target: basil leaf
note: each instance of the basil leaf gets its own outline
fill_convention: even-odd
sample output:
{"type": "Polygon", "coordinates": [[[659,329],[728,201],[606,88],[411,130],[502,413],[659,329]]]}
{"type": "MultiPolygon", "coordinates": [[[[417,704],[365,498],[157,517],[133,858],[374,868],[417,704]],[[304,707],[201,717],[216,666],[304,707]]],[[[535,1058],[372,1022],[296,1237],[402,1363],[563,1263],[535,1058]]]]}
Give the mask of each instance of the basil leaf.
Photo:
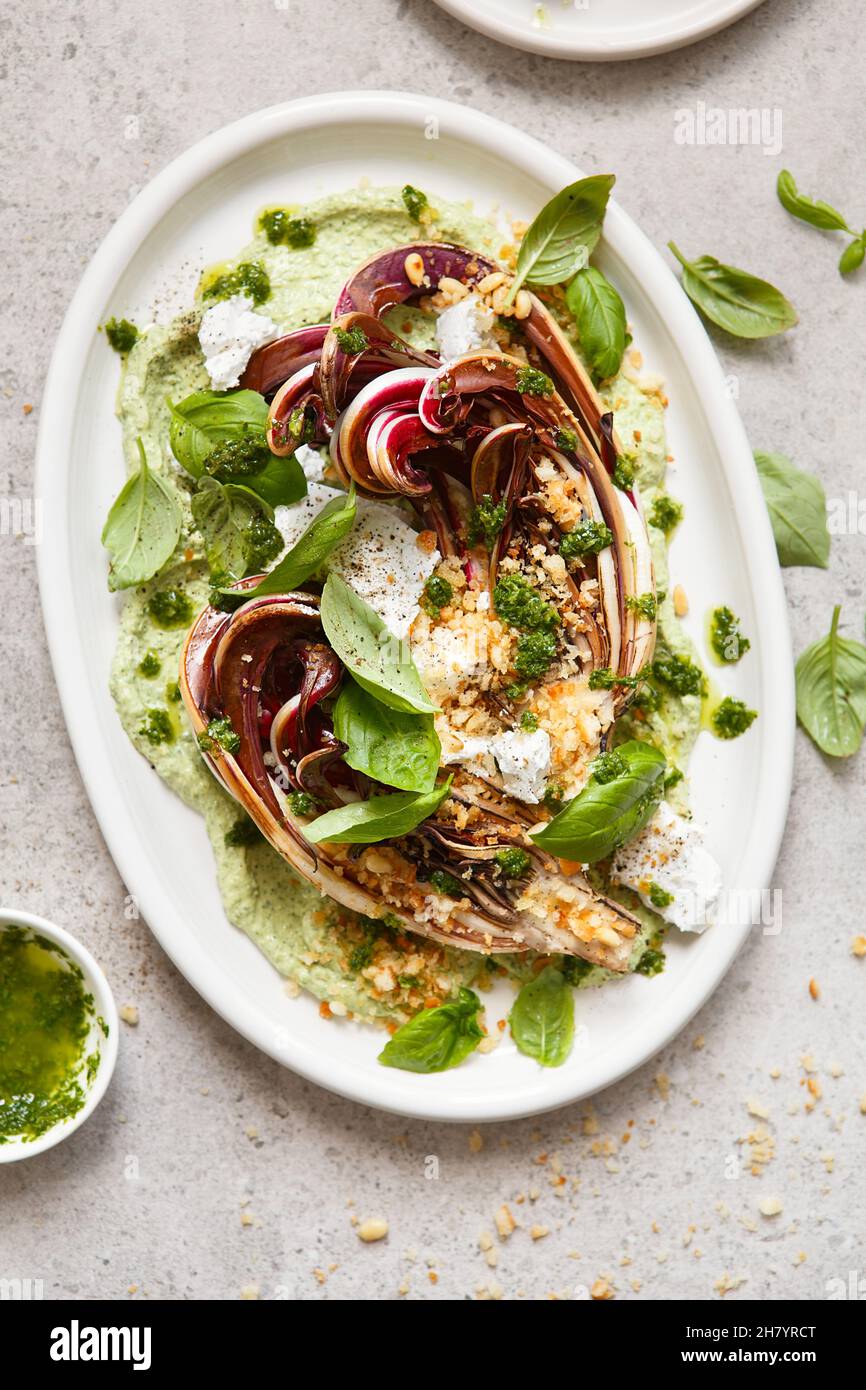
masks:
{"type": "Polygon", "coordinates": [[[784,566],[806,566],[824,568],[828,566],[831,540],[827,525],[826,500],[823,485],[817,477],[796,468],[786,456],[755,451],[754,456],[771,521],[780,564],[784,566]]]}
{"type": "Polygon", "coordinates": [[[388,708],[348,677],[336,702],[333,718],[335,736],[348,747],[343,759],[351,767],[386,785],[413,792],[430,792],[434,787],[439,767],[441,747],[432,715],[411,714],[388,708]]]}
{"type": "Polygon", "coordinates": [[[704,256],[693,262],[688,261],[671,240],[667,245],[683,268],[682,285],[689,297],[710,320],[734,336],[749,339],[762,339],[786,331],[798,322],[797,312],[784,295],[769,283],[742,270],[722,264],[712,256],[704,256]]]}
{"type": "Polygon", "coordinates": [[[437,709],[430,701],[411,657],[409,644],[394,637],[378,614],[335,573],[330,573],[325,584],[321,601],[321,621],[330,644],[361,686],[391,708],[411,712],[436,713],[437,709]]]}
{"type": "Polygon", "coordinates": [[[217,587],[222,599],[221,606],[229,610],[240,606],[255,596],[290,593],[301,586],[308,578],[320,571],[331,553],[352,529],[357,510],[353,483],[348,494],[332,498],[320,511],[293,546],[255,588],[239,591],[229,586],[217,587]]]}
{"type": "Polygon", "coordinates": [[[287,553],[255,589],[245,594],[244,602],[254,595],[265,595],[291,592],[321,569],[330,554],[352,529],[357,513],[354,484],[347,495],[332,498],[321,510],[287,553]]]}
{"type": "Polygon", "coordinates": [[[239,483],[261,498],[271,509],[284,505],[291,505],[307,495],[307,481],[302,467],[294,456],[282,457],[274,455],[268,463],[265,469],[255,474],[241,476],[239,483]]]}
{"type": "Polygon", "coordinates": [[[574,1034],[574,993],[562,972],[549,964],[532,980],[522,987],[509,1015],[509,1022],[515,1042],[520,1052],[535,1059],[543,1066],[553,1067],[562,1065],[571,1051],[574,1034]]]}
{"type": "Polygon", "coordinates": [[[819,229],[846,232],[855,239],[843,250],[839,263],[839,270],[842,275],[850,274],[860,266],[866,257],[866,231],[858,235],[849,225],[841,213],[823,201],[810,199],[799,193],[792,175],[786,170],[781,170],[777,182],[777,195],[788,212],[799,219],[819,229]]]}
{"type": "Polygon", "coordinates": [[[554,855],[583,863],[594,863],[635,837],[651,818],[663,795],[666,762],[662,753],[648,743],[632,740],[618,747],[615,752],[628,764],[626,771],[602,783],[593,775],[582,790],[540,831],[530,834],[535,843],[554,855]]]}
{"type": "Polygon", "coordinates": [[[614,175],[596,175],[578,181],[566,187],[542,208],[523,237],[518,255],[515,279],[510,288],[506,303],[511,303],[522,283],[549,285],[561,283],[571,278],[585,263],[599,241],[610,192],[615,182],[614,175]]]}
{"type": "Polygon", "coordinates": [[[839,272],[844,275],[850,274],[861,266],[866,256],[866,231],[862,235],[849,244],[842,253],[839,263],[839,272]]]}
{"type": "Polygon", "coordinates": [[[477,1020],[482,1003],[473,991],[461,987],[457,1000],[420,1012],[396,1031],[380,1053],[378,1060],[383,1065],[423,1074],[439,1072],[455,1067],[474,1051],[485,1035],[477,1020]]]}
{"type": "Polygon", "coordinates": [[[784,208],[793,216],[815,227],[826,230],[851,231],[842,215],[828,204],[819,200],[813,200],[799,193],[794,178],[788,170],[781,170],[777,180],[777,195],[784,208]]]}
{"type": "Polygon", "coordinates": [[[803,651],[796,664],[796,700],[798,719],[822,752],[834,757],[849,757],[859,749],[866,724],[866,645],[838,635],[840,608],[837,604],[834,610],[829,634],[803,651]]]}
{"type": "Polygon", "coordinates": [[[206,459],[217,444],[227,440],[239,439],[252,432],[265,433],[268,424],[269,407],[263,396],[251,390],[241,390],[225,393],[204,390],[193,393],[177,405],[168,402],[171,411],[170,446],[177,461],[195,478],[201,477],[206,459]]]}
{"type": "Polygon", "coordinates": [[[566,303],[575,320],[582,348],[595,375],[602,380],[612,377],[618,372],[625,348],[626,330],[626,316],[624,304],[619,294],[598,269],[589,266],[579,271],[566,289],[566,303]]]}
{"type": "Polygon", "coordinates": [[[273,523],[274,517],[274,510],[265,500],[247,486],[248,481],[245,477],[243,483],[234,483],[224,482],[220,484],[230,498],[245,503],[252,515],[264,515],[273,523]]]}
{"type": "Polygon", "coordinates": [[[203,477],[190,501],[193,519],[203,539],[206,557],[211,573],[229,575],[236,579],[243,577],[247,567],[247,533],[251,522],[257,514],[256,498],[251,494],[245,497],[243,488],[221,484],[212,477],[203,477]]]}
{"type": "Polygon", "coordinates": [[[110,553],[108,587],[112,592],[140,584],[154,577],[170,558],[178,542],[182,520],[181,508],[173,488],[161,475],[149,469],[143,444],[140,438],[137,442],[140,458],[140,469],[128,479],[110,508],[101,536],[102,543],[110,553]]]}
{"type": "Polygon", "coordinates": [[[423,794],[403,791],[373,797],[366,801],[354,802],[325,813],[304,827],[304,836],[311,843],[327,842],[332,843],[375,844],[407,834],[436,812],[448,793],[453,779],[449,776],[444,782],[423,794]]]}

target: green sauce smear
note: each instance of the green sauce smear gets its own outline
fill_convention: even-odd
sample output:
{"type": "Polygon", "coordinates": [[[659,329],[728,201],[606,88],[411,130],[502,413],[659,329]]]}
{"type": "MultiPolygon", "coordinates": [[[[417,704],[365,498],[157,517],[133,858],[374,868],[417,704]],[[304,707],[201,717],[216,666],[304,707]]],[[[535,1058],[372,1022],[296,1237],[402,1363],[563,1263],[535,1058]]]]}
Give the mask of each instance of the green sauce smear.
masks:
{"type": "Polygon", "coordinates": [[[30,1142],[79,1112],[86,1100],[85,1088],[98,1069],[98,1051],[85,1060],[83,1054],[93,1012],[93,998],[84,989],[82,972],[51,942],[12,925],[0,929],[0,1145],[18,1137],[30,1142]]]}
{"type": "Polygon", "coordinates": [[[728,606],[720,606],[711,612],[708,621],[708,635],[710,648],[717,664],[734,664],[751,648],[750,640],[742,633],[739,620],[728,606]]]}

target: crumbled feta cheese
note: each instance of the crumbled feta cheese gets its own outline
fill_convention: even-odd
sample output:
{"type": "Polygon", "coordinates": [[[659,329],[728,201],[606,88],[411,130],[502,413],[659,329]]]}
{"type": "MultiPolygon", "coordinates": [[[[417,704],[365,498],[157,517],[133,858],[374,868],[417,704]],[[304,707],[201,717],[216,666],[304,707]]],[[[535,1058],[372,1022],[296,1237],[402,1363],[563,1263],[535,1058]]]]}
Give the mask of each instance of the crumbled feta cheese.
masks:
{"type": "Polygon", "coordinates": [[[479,625],[467,622],[459,626],[434,625],[425,634],[423,640],[412,642],[413,659],[426,688],[431,692],[435,690],[437,699],[455,697],[478,680],[487,668],[487,654],[486,633],[479,625]]]}
{"type": "Polygon", "coordinates": [[[443,362],[448,363],[462,355],[483,347],[495,348],[496,344],[490,333],[496,320],[493,311],[476,295],[470,295],[441,312],[436,321],[435,329],[439,352],[443,362]]]}
{"type": "Polygon", "coordinates": [[[482,776],[489,775],[481,759],[492,756],[497,766],[505,793],[528,804],[537,804],[543,797],[550,765],[551,743],[548,733],[542,729],[531,733],[520,731],[505,731],[490,738],[474,737],[459,739],[460,751],[443,749],[443,763],[458,763],[482,776]]]}
{"type": "Polygon", "coordinates": [[[420,610],[420,601],[426,581],[434,571],[441,558],[437,550],[426,551],[418,544],[418,534],[393,506],[359,500],[357,519],[352,532],[330,556],[329,569],[338,573],[381,617],[392,634],[404,640],[420,610]]]}
{"type": "Polygon", "coordinates": [[[551,747],[550,737],[546,731],[540,729],[533,732],[509,731],[494,738],[491,744],[493,755],[501,772],[505,793],[525,802],[535,804],[543,797],[550,765],[551,747]]]}
{"type": "Polygon", "coordinates": [[[254,350],[275,338],[277,331],[276,326],[268,316],[253,311],[253,300],[242,294],[237,294],[216,303],[204,313],[199,330],[199,341],[206,360],[205,364],[214,390],[226,390],[236,386],[254,350]]]}
{"type": "Polygon", "coordinates": [[[308,483],[315,482],[319,483],[323,481],[326,462],[325,458],[320,451],[302,443],[296,448],[293,456],[301,466],[308,483]]]}
{"type": "Polygon", "coordinates": [[[481,775],[488,776],[488,771],[479,760],[492,757],[492,738],[464,736],[449,726],[446,732],[447,743],[443,743],[441,762],[446,765],[460,764],[481,775]]]}
{"type": "Polygon", "coordinates": [[[617,851],[612,860],[611,878],[637,892],[645,904],[682,930],[700,932],[712,923],[722,888],[722,874],[718,863],[704,847],[702,830],[676,814],[666,802],[662,802],[653,818],[637,838],[617,851]],[[649,895],[654,884],[663,895],[670,894],[673,900],[666,906],[656,906],[649,895]]]}
{"type": "Polygon", "coordinates": [[[479,592],[476,602],[476,611],[482,612],[490,610],[490,591],[486,589],[479,592]]]}
{"type": "MultiPolygon", "coordinates": [[[[394,506],[358,499],[356,521],[351,533],[329,556],[328,569],[343,578],[377,613],[396,637],[404,639],[420,609],[420,600],[425,583],[440,561],[438,550],[426,551],[418,544],[418,534],[394,506]]],[[[329,501],[345,494],[320,482],[310,482],[307,496],[291,507],[277,507],[275,522],[288,548],[292,546],[329,501]]]]}
{"type": "MultiPolygon", "coordinates": [[[[278,506],[275,511],[275,523],[287,547],[293,546],[326,504],[335,497],[342,495],[339,490],[317,481],[309,481],[307,495],[291,506],[278,506]]],[[[359,508],[363,504],[359,501],[359,508]]]]}

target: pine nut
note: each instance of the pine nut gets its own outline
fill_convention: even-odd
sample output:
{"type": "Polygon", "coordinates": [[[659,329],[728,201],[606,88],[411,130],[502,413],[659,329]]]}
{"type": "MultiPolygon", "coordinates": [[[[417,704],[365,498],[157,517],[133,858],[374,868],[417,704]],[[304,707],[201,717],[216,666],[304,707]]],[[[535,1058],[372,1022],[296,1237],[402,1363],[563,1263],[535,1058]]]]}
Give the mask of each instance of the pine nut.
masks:
{"type": "Polygon", "coordinates": [[[441,279],[438,286],[439,290],[453,302],[458,302],[466,297],[469,293],[468,287],[455,278],[446,276],[441,279]]]}
{"type": "Polygon", "coordinates": [[[532,307],[531,296],[526,290],[520,289],[517,294],[514,303],[514,316],[519,320],[527,318],[531,312],[532,307]]]}
{"type": "Polygon", "coordinates": [[[423,258],[419,253],[413,252],[406,256],[404,263],[404,269],[407,277],[414,286],[419,287],[423,284],[425,277],[425,271],[423,258]]]}
{"type": "Polygon", "coordinates": [[[500,270],[489,274],[479,281],[476,287],[479,293],[483,295],[488,294],[506,282],[506,274],[500,270]]]}

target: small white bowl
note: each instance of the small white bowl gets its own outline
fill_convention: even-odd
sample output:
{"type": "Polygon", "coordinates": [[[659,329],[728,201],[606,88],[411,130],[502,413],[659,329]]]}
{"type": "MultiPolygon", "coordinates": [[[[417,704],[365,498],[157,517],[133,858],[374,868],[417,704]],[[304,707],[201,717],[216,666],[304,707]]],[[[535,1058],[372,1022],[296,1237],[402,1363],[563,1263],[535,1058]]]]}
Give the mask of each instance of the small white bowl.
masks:
{"type": "Polygon", "coordinates": [[[70,1119],[59,1122],[38,1138],[28,1141],[15,1136],[0,1145],[0,1165],[31,1157],[52,1147],[73,1133],[92,1113],[104,1095],[114,1070],[118,1045],[118,1017],[112,993],[103,971],[87,950],[65,930],[40,917],[12,908],[0,908],[0,934],[9,926],[20,926],[35,937],[42,936],[61,948],[68,960],[82,969],[84,990],[93,996],[94,1004],[89,1033],[82,1051],[82,1058],[97,1049],[99,1054],[99,1063],[91,1079],[84,1074],[79,1078],[87,1097],[80,1110],[70,1119]]]}

